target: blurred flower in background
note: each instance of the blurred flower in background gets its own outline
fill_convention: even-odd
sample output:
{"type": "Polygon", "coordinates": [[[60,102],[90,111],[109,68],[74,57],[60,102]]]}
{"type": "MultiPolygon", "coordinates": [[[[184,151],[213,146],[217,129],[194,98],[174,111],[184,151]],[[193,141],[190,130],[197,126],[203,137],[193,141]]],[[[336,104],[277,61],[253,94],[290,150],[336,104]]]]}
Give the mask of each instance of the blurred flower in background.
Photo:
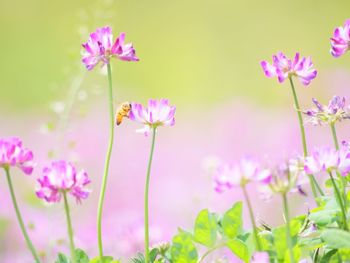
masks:
{"type": "MultiPolygon", "coordinates": [[[[257,2],[249,7],[244,0],[205,2],[197,0],[170,2],[157,0],[150,4],[132,0],[126,2],[109,0],[48,2],[36,0],[28,2],[4,1],[0,3],[0,28],[7,37],[0,44],[0,48],[4,50],[0,64],[0,83],[1,95],[0,101],[1,137],[19,135],[35,153],[35,161],[39,164],[33,175],[39,178],[43,164],[55,158],[75,162],[86,168],[92,181],[91,189],[99,189],[107,131],[106,106],[103,102],[106,88],[105,69],[97,70],[87,76],[80,62],[79,44],[88,39],[90,30],[108,24],[117,32],[124,32],[137,44],[138,54],[142,54],[142,59],[131,71],[128,65],[115,66],[116,106],[123,101],[143,101],[151,97],[167,97],[178,106],[176,128],[168,130],[166,137],[159,133],[159,147],[155,148],[154,179],[151,185],[151,236],[153,244],[169,240],[179,226],[190,229],[194,217],[201,208],[209,207],[214,211],[224,211],[242,197],[240,191],[228,191],[219,196],[212,192],[212,174],[202,172],[201,164],[208,155],[217,156],[222,160],[240,160],[241,156],[252,155],[262,159],[268,156],[275,164],[300,150],[299,131],[293,120],[295,114],[289,108],[289,94],[273,88],[279,84],[264,81],[258,63],[260,58],[269,56],[282,48],[289,54],[299,49],[302,54],[311,54],[319,73],[312,88],[299,92],[301,103],[305,109],[312,96],[322,100],[334,94],[345,95],[350,84],[349,71],[350,65],[346,59],[334,61],[328,52],[330,32],[347,18],[350,2],[342,0],[338,3],[295,1],[293,6],[274,0],[267,2],[257,2]],[[287,7],[292,11],[285,15],[287,7]]],[[[129,121],[116,129],[117,140],[112,161],[109,189],[106,196],[105,222],[106,232],[106,253],[127,259],[143,247],[139,235],[143,230],[137,222],[142,218],[142,198],[144,171],[149,143],[133,133],[138,124],[129,121]]],[[[23,213],[30,226],[30,234],[47,261],[51,263],[58,251],[67,252],[65,219],[60,206],[48,207],[35,197],[35,178],[20,178],[13,176],[21,203],[23,213]],[[55,229],[55,237],[46,234],[55,229]]],[[[30,262],[30,255],[23,249],[25,245],[21,239],[5,193],[2,198],[0,212],[0,256],[0,262],[22,263],[30,262]]],[[[86,248],[91,255],[96,255],[95,215],[98,192],[93,190],[83,206],[74,206],[72,216],[78,223],[75,230],[78,247],[86,248]]],[[[268,206],[261,201],[253,186],[247,185],[260,218],[272,225],[277,225],[282,219],[270,216],[279,202],[268,206]]],[[[327,139],[328,131],[307,126],[309,145],[332,145],[331,138],[327,139]]],[[[308,207],[296,197],[291,202],[291,209],[296,213],[307,211],[308,207]]],[[[346,121],[338,133],[340,140],[349,140],[346,121]]],[[[6,193],[5,182],[0,180],[0,191],[6,193]]]]}

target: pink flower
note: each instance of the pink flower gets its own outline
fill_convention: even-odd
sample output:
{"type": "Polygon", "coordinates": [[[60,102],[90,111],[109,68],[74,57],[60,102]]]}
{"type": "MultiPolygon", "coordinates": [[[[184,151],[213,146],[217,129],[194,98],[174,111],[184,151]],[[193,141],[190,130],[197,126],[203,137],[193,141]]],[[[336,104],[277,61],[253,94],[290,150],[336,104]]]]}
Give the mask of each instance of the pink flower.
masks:
{"type": "Polygon", "coordinates": [[[113,44],[113,36],[112,31],[110,27],[107,26],[102,28],[98,28],[95,32],[91,33],[88,42],[82,45],[84,49],[82,61],[85,65],[88,70],[92,70],[99,62],[102,62],[102,66],[109,63],[110,58],[114,57],[124,61],[137,61],[139,60],[133,47],[132,43],[124,44],[125,37],[125,33],[121,33],[113,44]]]}
{"type": "Polygon", "coordinates": [[[148,103],[148,108],[144,108],[141,104],[135,103],[131,103],[131,110],[129,116],[131,120],[144,124],[144,128],[136,131],[146,134],[146,136],[150,134],[152,128],[156,128],[159,126],[173,126],[175,123],[175,116],[176,106],[169,106],[169,101],[166,99],[154,100],[150,99],[148,103]]]}
{"type": "Polygon", "coordinates": [[[43,169],[43,175],[38,179],[39,185],[38,189],[36,193],[39,198],[43,199],[48,202],[60,202],[63,192],[68,192],[76,198],[77,202],[87,198],[90,192],[89,190],[85,189],[85,186],[90,183],[87,173],[84,171],[77,172],[75,168],[71,163],[64,161],[53,161],[50,166],[43,169]]]}
{"type": "Polygon", "coordinates": [[[13,167],[17,167],[22,170],[25,174],[30,175],[33,171],[35,165],[33,161],[33,153],[29,149],[22,147],[22,141],[18,138],[13,137],[11,138],[0,138],[0,167],[4,168],[13,167]]]}
{"type": "Polygon", "coordinates": [[[280,83],[284,82],[285,79],[295,76],[301,81],[304,86],[309,85],[311,81],[316,77],[317,71],[313,68],[313,64],[310,57],[307,58],[303,57],[300,58],[300,54],[297,52],[293,61],[285,56],[282,52],[277,53],[279,54],[273,56],[273,65],[269,64],[267,61],[262,61],[261,64],[265,74],[268,77],[273,77],[277,76],[280,83]]]}
{"type": "Polygon", "coordinates": [[[266,252],[255,252],[252,258],[251,263],[268,263],[270,262],[268,253],[266,252]]]}
{"type": "Polygon", "coordinates": [[[337,168],[339,164],[339,153],[334,148],[324,147],[325,148],[320,148],[314,151],[310,156],[306,157],[304,167],[306,173],[311,174],[322,172],[327,172],[337,168]]]}
{"type": "Polygon", "coordinates": [[[314,98],[312,99],[314,104],[316,105],[316,108],[308,110],[304,112],[309,117],[307,120],[310,124],[317,125],[334,124],[335,122],[350,118],[349,110],[345,106],[345,97],[335,96],[330,100],[328,105],[322,105],[314,98]]]}
{"type": "Polygon", "coordinates": [[[243,158],[237,163],[233,165],[227,164],[220,165],[218,166],[214,175],[214,188],[216,192],[220,193],[226,190],[230,189],[235,186],[244,186],[253,180],[256,180],[259,173],[259,166],[257,162],[250,157],[243,158]]]}
{"type": "Polygon", "coordinates": [[[259,173],[258,180],[260,183],[259,189],[264,198],[264,199],[268,200],[275,193],[298,193],[302,195],[306,195],[302,187],[302,185],[306,183],[306,175],[303,168],[304,168],[303,159],[301,158],[290,159],[287,163],[282,163],[271,169],[266,169],[259,173]]]}
{"type": "Polygon", "coordinates": [[[330,49],[331,54],[335,57],[339,57],[344,54],[349,50],[350,44],[350,19],[348,19],[345,23],[343,27],[339,27],[334,30],[333,37],[329,40],[331,40],[331,51],[330,49]]]}

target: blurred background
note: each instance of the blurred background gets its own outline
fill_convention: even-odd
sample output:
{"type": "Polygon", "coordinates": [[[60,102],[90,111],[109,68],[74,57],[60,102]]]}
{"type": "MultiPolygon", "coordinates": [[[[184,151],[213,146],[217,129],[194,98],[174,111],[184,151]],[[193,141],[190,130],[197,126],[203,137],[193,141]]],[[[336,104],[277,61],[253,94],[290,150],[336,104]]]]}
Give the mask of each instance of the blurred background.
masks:
{"type": "MultiPolygon", "coordinates": [[[[26,177],[18,172],[13,174],[20,205],[34,242],[48,262],[52,262],[57,251],[68,251],[63,207],[59,204],[48,206],[39,201],[34,195],[35,181],[45,164],[54,159],[67,159],[87,170],[93,182],[91,197],[80,206],[71,201],[77,244],[95,256],[97,252],[95,221],[98,195],[108,137],[107,80],[105,70],[98,68],[88,73],[81,63],[81,43],[87,41],[89,33],[102,26],[111,25],[116,36],[121,32],[126,32],[127,42],[132,42],[140,59],[138,63],[113,62],[113,76],[116,108],[122,101],[135,101],[146,103],[149,98],[168,98],[177,108],[177,125],[159,130],[151,182],[151,238],[153,244],[169,240],[179,226],[190,229],[194,218],[200,209],[208,207],[214,212],[223,212],[242,197],[239,189],[218,196],[213,190],[212,175],[207,171],[217,159],[231,162],[246,154],[276,161],[301,152],[298,127],[288,83],[280,85],[276,79],[266,79],[258,63],[264,59],[271,61],[271,55],[281,50],[291,57],[298,51],[305,56],[311,56],[319,76],[306,88],[297,83],[297,89],[303,109],[311,107],[311,98],[315,97],[325,104],[335,94],[348,96],[350,85],[350,54],[336,59],[329,54],[329,40],[335,27],[342,25],[349,16],[350,1],[344,0],[330,1],[308,0],[281,1],[277,0],[254,1],[244,0],[177,0],[129,1],[112,0],[10,1],[0,0],[1,59],[0,64],[0,136],[21,136],[26,146],[34,151],[37,167],[32,177],[26,177]]],[[[134,132],[139,126],[126,120],[116,131],[116,143],[114,148],[104,213],[105,251],[124,260],[143,248],[143,189],[150,139],[134,132]]],[[[0,176],[1,205],[0,214],[0,262],[32,262],[19,231],[4,178],[0,176]]],[[[277,199],[268,204],[261,202],[253,185],[250,191],[254,197],[254,205],[260,218],[273,225],[283,222],[280,213],[271,214],[270,209],[276,212],[277,199]]],[[[331,137],[327,128],[307,126],[307,134],[310,148],[315,145],[332,145],[331,137]]],[[[293,196],[295,213],[304,213],[311,204],[305,199],[293,196]]],[[[349,140],[349,122],[338,126],[340,140],[349,140]]]]}

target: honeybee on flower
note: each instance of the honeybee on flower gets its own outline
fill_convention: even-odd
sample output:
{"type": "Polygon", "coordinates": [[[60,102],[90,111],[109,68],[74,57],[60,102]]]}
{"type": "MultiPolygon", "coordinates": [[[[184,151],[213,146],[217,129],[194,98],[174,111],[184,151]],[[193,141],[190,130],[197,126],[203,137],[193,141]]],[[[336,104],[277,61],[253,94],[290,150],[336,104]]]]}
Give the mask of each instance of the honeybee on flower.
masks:
{"type": "Polygon", "coordinates": [[[117,110],[116,117],[116,123],[118,127],[122,122],[124,117],[129,118],[129,114],[132,108],[131,104],[128,102],[123,102],[119,107],[117,110]]]}

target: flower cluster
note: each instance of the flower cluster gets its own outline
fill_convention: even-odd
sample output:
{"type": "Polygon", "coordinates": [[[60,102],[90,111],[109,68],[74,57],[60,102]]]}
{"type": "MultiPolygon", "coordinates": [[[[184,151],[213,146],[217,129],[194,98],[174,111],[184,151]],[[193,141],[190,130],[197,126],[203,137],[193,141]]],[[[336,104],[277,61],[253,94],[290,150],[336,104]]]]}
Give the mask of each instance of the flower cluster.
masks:
{"type": "Polygon", "coordinates": [[[11,138],[4,138],[0,139],[0,167],[5,168],[13,167],[17,167],[22,170],[25,174],[30,175],[33,171],[35,165],[33,161],[33,152],[26,148],[22,146],[22,141],[18,138],[13,137],[11,138]]]}
{"type": "Polygon", "coordinates": [[[317,149],[309,156],[305,160],[305,164],[304,168],[306,172],[310,174],[314,174],[322,172],[330,172],[336,170],[344,176],[348,175],[350,171],[350,152],[348,147],[343,147],[338,151],[333,148],[326,147],[317,149]]]}
{"type": "Polygon", "coordinates": [[[36,193],[39,198],[43,199],[48,202],[58,202],[61,200],[63,192],[68,192],[76,198],[77,202],[87,198],[89,194],[89,190],[85,189],[85,186],[90,183],[87,173],[84,171],[77,172],[75,167],[71,163],[64,161],[53,161],[50,166],[43,169],[43,174],[38,180],[39,185],[38,189],[36,193]]]}
{"type": "Polygon", "coordinates": [[[333,36],[331,39],[331,51],[330,49],[331,54],[335,57],[339,57],[344,54],[349,50],[350,46],[350,19],[349,19],[345,22],[343,27],[337,27],[334,31],[333,36]]]}
{"type": "Polygon", "coordinates": [[[321,105],[315,98],[311,99],[316,106],[316,108],[310,109],[304,112],[308,117],[307,122],[308,122],[314,125],[319,125],[334,124],[335,122],[350,118],[349,110],[348,107],[345,107],[345,97],[335,96],[330,100],[329,105],[321,105]]]}
{"type": "Polygon", "coordinates": [[[113,44],[113,36],[112,31],[110,27],[107,26],[102,28],[98,28],[95,32],[91,33],[88,42],[82,45],[84,49],[82,61],[85,65],[88,70],[92,70],[100,61],[104,65],[109,63],[110,58],[114,57],[124,61],[137,61],[139,60],[133,47],[132,43],[124,44],[125,37],[125,33],[121,33],[113,44]]]}
{"type": "Polygon", "coordinates": [[[306,195],[306,194],[302,187],[306,182],[306,175],[303,168],[303,158],[299,157],[299,158],[290,159],[285,163],[280,164],[273,168],[263,170],[264,180],[260,180],[260,190],[262,194],[266,197],[268,197],[274,193],[280,193],[284,194],[291,193],[298,193],[302,195],[306,195]]]}
{"type": "Polygon", "coordinates": [[[166,99],[155,100],[151,99],[148,103],[148,108],[143,108],[142,104],[136,103],[131,103],[131,110],[129,116],[131,120],[144,124],[144,128],[136,131],[146,134],[146,136],[150,134],[151,130],[160,126],[173,126],[175,123],[175,116],[176,106],[169,106],[169,101],[166,99]]]}
{"type": "Polygon", "coordinates": [[[215,191],[220,193],[237,186],[244,186],[250,182],[258,179],[259,171],[259,165],[254,159],[249,157],[246,157],[241,159],[238,163],[232,165],[230,164],[219,164],[214,174],[214,187],[215,191]]]}
{"type": "Polygon", "coordinates": [[[313,64],[310,57],[306,58],[304,57],[300,57],[300,53],[296,53],[293,61],[285,56],[282,52],[277,53],[279,54],[273,56],[273,61],[272,65],[266,61],[262,61],[261,65],[266,76],[269,77],[273,77],[277,76],[280,83],[284,82],[285,79],[295,76],[300,80],[303,85],[307,85],[317,76],[317,71],[313,68],[313,64]]]}

